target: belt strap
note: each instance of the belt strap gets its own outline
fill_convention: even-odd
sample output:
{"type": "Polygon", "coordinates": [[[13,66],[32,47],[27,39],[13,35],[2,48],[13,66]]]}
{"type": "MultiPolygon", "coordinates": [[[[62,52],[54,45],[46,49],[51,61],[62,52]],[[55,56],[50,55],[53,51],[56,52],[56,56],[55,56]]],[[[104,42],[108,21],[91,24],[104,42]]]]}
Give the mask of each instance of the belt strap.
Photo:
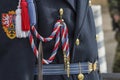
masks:
{"type": "MultiPolygon", "coordinates": [[[[89,73],[94,70],[94,71],[98,69],[97,63],[93,63],[95,64],[87,62],[83,62],[81,63],[71,63],[70,66],[70,74],[79,74],[80,72],[83,73],[89,73]]],[[[64,68],[64,64],[50,64],[46,65],[43,65],[43,75],[63,75],[67,74],[67,73],[64,68]]],[[[38,75],[37,66],[36,66],[34,70],[34,75],[38,75]]]]}

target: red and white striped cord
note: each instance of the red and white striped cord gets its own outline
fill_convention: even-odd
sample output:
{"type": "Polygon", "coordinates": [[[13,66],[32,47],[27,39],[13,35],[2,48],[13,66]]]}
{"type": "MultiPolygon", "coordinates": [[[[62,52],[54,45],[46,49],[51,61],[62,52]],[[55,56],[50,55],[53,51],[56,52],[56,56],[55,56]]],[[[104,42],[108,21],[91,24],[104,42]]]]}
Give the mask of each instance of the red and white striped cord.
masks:
{"type": "MultiPolygon", "coordinates": [[[[43,37],[39,34],[34,26],[31,27],[32,31],[36,37],[37,38],[43,42],[47,42],[50,41],[55,38],[55,43],[52,54],[51,55],[47,60],[43,58],[42,62],[43,60],[43,64],[48,64],[52,63],[55,58],[56,55],[60,44],[60,39],[61,37],[62,44],[62,50],[66,52],[66,56],[69,57],[70,53],[69,52],[69,42],[68,33],[68,29],[65,23],[66,22],[61,21],[63,20],[58,20],[54,26],[54,27],[53,31],[49,37],[45,38],[43,37]],[[61,33],[61,36],[60,35],[61,33]]],[[[29,32],[29,38],[31,46],[36,57],[38,57],[38,50],[35,45],[34,43],[33,34],[32,36],[31,32],[29,32]]]]}

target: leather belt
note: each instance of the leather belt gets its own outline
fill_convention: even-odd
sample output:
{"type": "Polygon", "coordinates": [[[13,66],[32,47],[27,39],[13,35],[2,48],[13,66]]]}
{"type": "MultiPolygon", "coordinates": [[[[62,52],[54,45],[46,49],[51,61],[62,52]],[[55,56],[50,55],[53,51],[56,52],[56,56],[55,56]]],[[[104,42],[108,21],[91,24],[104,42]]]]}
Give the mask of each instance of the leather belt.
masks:
{"type": "MultiPolygon", "coordinates": [[[[83,62],[81,63],[71,63],[70,66],[70,74],[79,74],[80,72],[83,73],[91,73],[89,72],[94,71],[98,69],[98,63],[97,62],[93,63],[87,62],[83,62]]],[[[43,75],[63,75],[67,74],[64,68],[64,64],[45,64],[47,65],[43,65],[43,75]]],[[[34,69],[34,75],[38,75],[38,70],[37,65],[34,69]]]]}

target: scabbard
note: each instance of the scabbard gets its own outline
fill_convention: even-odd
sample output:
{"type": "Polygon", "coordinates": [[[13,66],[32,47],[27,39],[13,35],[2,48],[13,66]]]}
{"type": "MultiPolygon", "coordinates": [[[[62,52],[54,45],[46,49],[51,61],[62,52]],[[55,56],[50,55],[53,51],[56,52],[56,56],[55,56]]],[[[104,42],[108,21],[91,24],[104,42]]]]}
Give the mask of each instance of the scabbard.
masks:
{"type": "Polygon", "coordinates": [[[40,41],[39,45],[39,49],[38,53],[39,51],[38,58],[38,80],[43,80],[43,75],[42,71],[43,73],[42,68],[42,59],[43,55],[42,42],[40,41]]]}

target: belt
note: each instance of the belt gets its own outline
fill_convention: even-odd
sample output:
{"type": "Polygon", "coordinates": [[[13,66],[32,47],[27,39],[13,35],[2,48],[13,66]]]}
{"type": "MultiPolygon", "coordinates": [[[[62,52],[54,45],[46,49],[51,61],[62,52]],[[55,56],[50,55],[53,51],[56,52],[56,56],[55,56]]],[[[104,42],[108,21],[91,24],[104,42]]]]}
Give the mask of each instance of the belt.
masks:
{"type": "MultiPolygon", "coordinates": [[[[79,74],[80,72],[83,73],[91,73],[89,72],[94,71],[98,69],[98,63],[97,62],[93,63],[87,62],[83,62],[81,63],[71,63],[70,66],[70,74],[79,74]]],[[[67,74],[67,73],[64,68],[64,64],[45,64],[47,65],[43,65],[43,75],[63,75],[67,74]]],[[[38,68],[39,67],[35,66],[34,71],[34,75],[38,75],[38,68]]]]}

